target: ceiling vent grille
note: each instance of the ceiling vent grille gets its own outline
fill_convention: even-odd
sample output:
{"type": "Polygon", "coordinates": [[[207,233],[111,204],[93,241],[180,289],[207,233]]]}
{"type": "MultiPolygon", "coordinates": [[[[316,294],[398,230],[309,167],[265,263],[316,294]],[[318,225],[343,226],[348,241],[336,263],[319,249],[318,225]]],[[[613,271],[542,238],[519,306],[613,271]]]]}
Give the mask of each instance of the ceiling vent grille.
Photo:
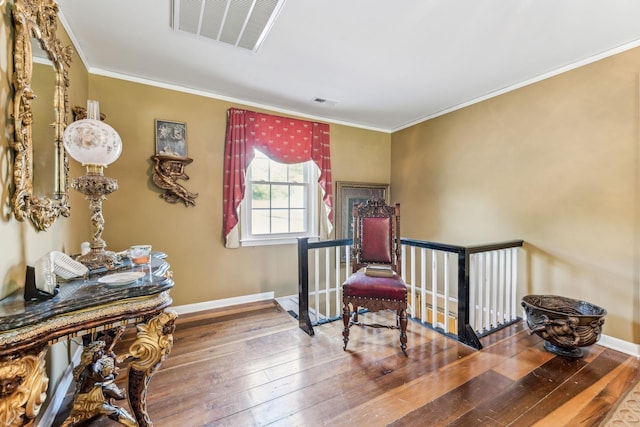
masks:
{"type": "Polygon", "coordinates": [[[212,39],[221,42],[256,52],[266,36],[285,0],[173,0],[172,28],[212,39]]]}

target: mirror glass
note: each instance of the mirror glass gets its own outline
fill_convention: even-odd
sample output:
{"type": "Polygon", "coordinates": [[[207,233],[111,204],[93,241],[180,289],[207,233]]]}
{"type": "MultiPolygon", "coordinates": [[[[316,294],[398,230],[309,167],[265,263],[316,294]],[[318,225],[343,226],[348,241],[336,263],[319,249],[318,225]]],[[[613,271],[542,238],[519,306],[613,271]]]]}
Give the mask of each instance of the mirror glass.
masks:
{"type": "Polygon", "coordinates": [[[33,70],[31,87],[35,95],[31,105],[34,120],[32,125],[33,195],[55,198],[55,161],[51,161],[56,158],[55,141],[55,112],[53,108],[54,102],[56,78],[54,66],[47,54],[40,46],[40,41],[32,37],[31,41],[33,48],[33,70]]]}
{"type": "Polygon", "coordinates": [[[15,0],[13,7],[14,39],[14,140],[12,144],[15,152],[14,171],[15,192],[12,199],[15,218],[22,221],[29,219],[39,230],[47,230],[59,216],[68,216],[70,211],[68,204],[68,160],[62,144],[62,136],[67,123],[69,108],[68,104],[69,70],[72,51],[70,47],[63,48],[56,36],[58,6],[55,0],[15,0]]]}

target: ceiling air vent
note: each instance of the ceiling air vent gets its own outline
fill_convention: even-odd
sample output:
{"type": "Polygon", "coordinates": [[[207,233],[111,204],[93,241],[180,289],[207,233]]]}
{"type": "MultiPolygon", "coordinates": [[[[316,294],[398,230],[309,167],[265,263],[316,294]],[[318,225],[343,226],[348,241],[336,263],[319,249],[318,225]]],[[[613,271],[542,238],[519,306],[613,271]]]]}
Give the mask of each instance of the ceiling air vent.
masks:
{"type": "Polygon", "coordinates": [[[269,31],[285,0],[173,0],[172,29],[184,31],[242,48],[256,52],[269,31]]]}
{"type": "Polygon", "coordinates": [[[337,101],[325,99],[326,98],[317,97],[313,99],[312,98],[312,102],[326,106],[328,106],[333,107],[337,105],[337,101]]]}

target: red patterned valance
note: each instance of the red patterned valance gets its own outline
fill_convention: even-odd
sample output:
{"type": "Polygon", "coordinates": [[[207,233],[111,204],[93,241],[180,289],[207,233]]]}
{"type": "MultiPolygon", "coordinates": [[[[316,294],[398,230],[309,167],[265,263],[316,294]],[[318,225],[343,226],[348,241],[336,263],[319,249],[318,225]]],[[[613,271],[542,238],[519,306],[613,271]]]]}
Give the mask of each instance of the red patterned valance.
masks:
{"type": "Polygon", "coordinates": [[[330,153],[329,125],[320,123],[282,117],[240,109],[230,108],[228,112],[225,148],[223,188],[223,210],[224,233],[225,239],[238,223],[238,208],[245,195],[245,179],[246,171],[254,157],[254,148],[257,148],[275,161],[290,164],[313,160],[320,170],[318,182],[323,191],[323,200],[327,208],[327,222],[333,223],[333,206],[330,153]]]}

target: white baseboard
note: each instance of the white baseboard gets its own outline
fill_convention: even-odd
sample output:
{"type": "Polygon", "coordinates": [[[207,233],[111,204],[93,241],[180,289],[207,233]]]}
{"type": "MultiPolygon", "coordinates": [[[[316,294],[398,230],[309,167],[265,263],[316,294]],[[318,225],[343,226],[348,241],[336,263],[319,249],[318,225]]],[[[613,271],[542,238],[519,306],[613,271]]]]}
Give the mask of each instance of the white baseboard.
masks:
{"type": "Polygon", "coordinates": [[[169,307],[174,311],[179,315],[198,312],[213,309],[254,302],[270,300],[275,298],[275,292],[266,292],[264,293],[256,294],[209,301],[198,303],[169,307]]]}
{"type": "Polygon", "coordinates": [[[69,365],[68,365],[59,381],[55,391],[50,400],[45,410],[42,414],[37,423],[37,427],[48,427],[52,426],[56,416],[60,409],[69,388],[73,380],[73,370],[75,366],[79,365],[83,347],[79,346],[76,350],[69,365]]]}
{"type": "Polygon", "coordinates": [[[640,358],[640,345],[605,335],[601,335],[600,339],[597,344],[617,351],[628,354],[635,357],[640,358]]]}

